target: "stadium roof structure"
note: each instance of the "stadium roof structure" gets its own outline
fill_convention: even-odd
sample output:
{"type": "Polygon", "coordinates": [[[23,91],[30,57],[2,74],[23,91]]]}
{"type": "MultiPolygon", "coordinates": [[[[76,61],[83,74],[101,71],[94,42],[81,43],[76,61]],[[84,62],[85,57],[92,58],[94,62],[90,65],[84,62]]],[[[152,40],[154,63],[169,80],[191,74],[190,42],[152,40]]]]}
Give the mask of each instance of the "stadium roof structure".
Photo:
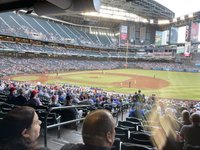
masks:
{"type": "Polygon", "coordinates": [[[77,24],[89,25],[107,27],[112,28],[116,27],[123,21],[131,21],[149,23],[153,20],[153,23],[157,24],[159,20],[172,20],[176,14],[164,6],[153,0],[90,0],[86,1],[82,0],[27,0],[0,0],[0,11],[13,10],[17,10],[25,8],[27,11],[27,13],[31,13],[34,11],[39,15],[45,15],[49,16],[54,17],[61,20],[77,24]],[[96,17],[93,13],[93,16],[86,14],[80,13],[82,12],[95,10],[96,6],[100,6],[100,1],[101,1],[102,5],[100,12],[96,17]]]}
{"type": "MultiPolygon", "coordinates": [[[[169,9],[164,6],[153,0],[101,0],[102,6],[105,7],[107,12],[110,11],[111,15],[112,13],[111,11],[119,12],[117,13],[118,17],[121,12],[121,10],[124,10],[125,17],[128,17],[133,14],[143,18],[149,21],[150,23],[150,20],[154,20],[154,23],[157,24],[159,19],[160,20],[171,20],[175,17],[175,13],[173,12],[169,9]],[[115,9],[120,9],[118,10],[111,10],[112,8],[115,9]]],[[[74,14],[70,13],[68,14],[55,16],[55,18],[65,21],[80,24],[91,25],[105,27],[109,27],[114,28],[118,26],[122,21],[134,21],[133,19],[128,20],[130,19],[125,20],[121,19],[116,19],[116,17],[106,18],[105,18],[98,16],[94,16],[96,15],[91,16],[80,14],[74,14]],[[112,21],[109,19],[113,18],[112,21]]],[[[136,21],[134,22],[144,22],[140,19],[136,21]]]]}
{"type": "Polygon", "coordinates": [[[166,7],[157,2],[153,0],[102,0],[103,5],[106,5],[122,9],[127,10],[127,11],[135,14],[139,16],[143,17],[147,19],[152,19],[169,20],[174,18],[175,17],[175,13],[166,7]]]}

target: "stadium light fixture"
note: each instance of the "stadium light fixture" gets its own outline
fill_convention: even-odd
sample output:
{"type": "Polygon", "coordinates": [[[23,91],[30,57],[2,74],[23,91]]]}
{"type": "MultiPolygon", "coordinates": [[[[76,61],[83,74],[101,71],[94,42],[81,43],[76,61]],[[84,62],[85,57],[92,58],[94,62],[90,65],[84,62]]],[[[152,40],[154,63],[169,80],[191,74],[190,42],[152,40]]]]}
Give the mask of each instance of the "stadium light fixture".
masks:
{"type": "Polygon", "coordinates": [[[173,22],[177,22],[177,18],[175,18],[174,17],[173,22]]]}
{"type": "Polygon", "coordinates": [[[182,16],[181,15],[180,20],[184,21],[182,20],[185,20],[185,16],[182,16]]]}
{"type": "Polygon", "coordinates": [[[130,13],[125,10],[113,7],[107,6],[102,5],[99,11],[100,12],[89,12],[83,13],[81,14],[87,16],[100,17],[105,18],[119,20],[130,21],[141,22],[146,22],[144,23],[148,22],[145,20],[148,20],[144,18],[132,13],[130,13]]]}
{"type": "Polygon", "coordinates": [[[150,22],[146,19],[142,20],[143,23],[147,23],[150,22]]]}
{"type": "Polygon", "coordinates": [[[161,25],[169,24],[171,22],[168,20],[158,20],[158,24],[161,25]]]}
{"type": "Polygon", "coordinates": [[[115,33],[115,36],[119,36],[120,35],[119,31],[118,33],[115,33]]]}
{"type": "Polygon", "coordinates": [[[150,19],[150,24],[153,24],[154,22],[154,20],[152,19],[150,19]]]}
{"type": "Polygon", "coordinates": [[[188,15],[188,18],[193,18],[194,17],[193,13],[192,13],[188,15]]]}

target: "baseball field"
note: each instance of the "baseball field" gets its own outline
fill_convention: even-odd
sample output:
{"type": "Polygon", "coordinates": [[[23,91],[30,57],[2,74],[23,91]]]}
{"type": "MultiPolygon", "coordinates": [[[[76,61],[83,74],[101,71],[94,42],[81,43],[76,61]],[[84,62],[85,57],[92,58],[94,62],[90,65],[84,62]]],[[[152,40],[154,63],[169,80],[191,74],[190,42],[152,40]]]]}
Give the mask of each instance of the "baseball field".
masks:
{"type": "Polygon", "coordinates": [[[105,70],[89,71],[73,72],[48,74],[18,75],[8,77],[12,80],[19,81],[28,81],[36,83],[40,82],[43,84],[53,84],[60,85],[65,83],[69,83],[73,85],[85,86],[102,88],[106,91],[124,93],[128,94],[132,94],[136,91],[140,89],[145,95],[150,95],[154,93],[159,97],[164,98],[168,98],[190,100],[200,100],[200,73],[179,72],[161,71],[148,70],[126,69],[120,69],[118,70],[105,70]]]}

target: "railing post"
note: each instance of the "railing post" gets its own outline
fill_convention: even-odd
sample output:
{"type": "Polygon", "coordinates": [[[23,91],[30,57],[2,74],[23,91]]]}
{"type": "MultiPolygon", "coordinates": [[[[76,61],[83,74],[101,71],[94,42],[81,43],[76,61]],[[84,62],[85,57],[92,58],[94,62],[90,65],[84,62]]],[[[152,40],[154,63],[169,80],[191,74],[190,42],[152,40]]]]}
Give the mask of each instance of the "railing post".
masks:
{"type": "MultiPolygon", "coordinates": [[[[75,107],[75,108],[80,107],[88,107],[88,105],[83,105],[81,106],[70,106],[58,107],[52,108],[46,111],[44,121],[44,146],[45,148],[49,147],[47,145],[47,130],[52,127],[56,127],[57,125],[58,129],[57,136],[59,139],[61,136],[60,132],[61,130],[61,125],[66,124],[73,122],[76,122],[84,119],[86,118],[71,120],[73,121],[69,121],[62,123],[61,124],[59,120],[59,123],[55,124],[56,125],[51,125],[47,126],[47,118],[49,114],[52,110],[61,109],[67,109],[75,107]]],[[[61,120],[61,118],[58,119],[61,120]]]]}
{"type": "Polygon", "coordinates": [[[46,149],[47,147],[47,120],[48,112],[46,113],[45,114],[44,127],[44,145],[46,149]]]}
{"type": "Polygon", "coordinates": [[[123,104],[120,108],[122,113],[121,114],[121,121],[123,121],[123,104]]]}
{"type": "MultiPolygon", "coordinates": [[[[61,136],[60,131],[61,133],[61,127],[59,125],[58,128],[56,129],[58,129],[57,133],[57,137],[59,140],[61,136]]],[[[58,123],[60,123],[61,119],[61,115],[58,120],[58,123]]]]}

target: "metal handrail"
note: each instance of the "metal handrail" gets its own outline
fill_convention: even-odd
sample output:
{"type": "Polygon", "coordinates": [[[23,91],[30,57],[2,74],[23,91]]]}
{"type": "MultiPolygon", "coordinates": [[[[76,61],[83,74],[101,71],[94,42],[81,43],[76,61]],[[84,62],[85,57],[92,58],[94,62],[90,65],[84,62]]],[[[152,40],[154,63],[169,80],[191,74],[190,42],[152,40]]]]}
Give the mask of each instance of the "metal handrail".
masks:
{"type": "Polygon", "coordinates": [[[76,119],[68,121],[55,124],[51,125],[48,125],[47,127],[47,118],[50,112],[54,110],[63,110],[73,108],[88,107],[91,105],[77,105],[75,106],[66,106],[56,107],[52,107],[46,111],[44,122],[44,146],[47,147],[47,129],[53,128],[55,127],[59,127],[59,129],[61,125],[64,125],[79,121],[86,119],[84,118],[76,119]]]}
{"type": "MultiPolygon", "coordinates": [[[[53,128],[55,127],[59,127],[60,130],[60,126],[68,124],[79,121],[86,119],[84,118],[76,119],[68,121],[62,122],[56,124],[50,125],[47,126],[47,118],[50,112],[52,112],[54,110],[63,110],[73,108],[80,108],[85,107],[89,107],[92,105],[78,105],[74,106],[66,106],[56,107],[52,107],[46,111],[44,122],[44,146],[47,147],[47,129],[53,128]]],[[[122,114],[121,113],[122,117],[122,121],[123,119],[123,108],[120,108],[119,110],[122,114]]],[[[116,122],[118,122],[118,116],[119,112],[117,112],[116,122]]],[[[60,137],[59,133],[58,136],[59,137],[60,137]]]]}

